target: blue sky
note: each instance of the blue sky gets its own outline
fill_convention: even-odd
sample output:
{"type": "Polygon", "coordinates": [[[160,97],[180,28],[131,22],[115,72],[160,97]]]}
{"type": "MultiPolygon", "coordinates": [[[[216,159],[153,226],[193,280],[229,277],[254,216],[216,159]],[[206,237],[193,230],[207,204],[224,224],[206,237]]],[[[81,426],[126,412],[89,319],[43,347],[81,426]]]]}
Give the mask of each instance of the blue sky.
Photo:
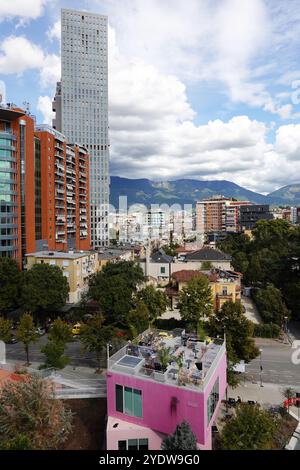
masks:
{"type": "Polygon", "coordinates": [[[6,90],[6,100],[20,105],[29,101],[31,112],[36,115],[38,122],[51,122],[51,104],[56,82],[60,77],[60,7],[94,11],[109,15],[109,82],[111,165],[111,174],[129,177],[147,177],[155,179],[174,179],[184,177],[202,179],[227,179],[265,194],[279,187],[299,181],[300,159],[300,66],[299,61],[300,39],[300,2],[295,0],[165,0],[76,0],[0,0],[0,88],[6,90]]]}

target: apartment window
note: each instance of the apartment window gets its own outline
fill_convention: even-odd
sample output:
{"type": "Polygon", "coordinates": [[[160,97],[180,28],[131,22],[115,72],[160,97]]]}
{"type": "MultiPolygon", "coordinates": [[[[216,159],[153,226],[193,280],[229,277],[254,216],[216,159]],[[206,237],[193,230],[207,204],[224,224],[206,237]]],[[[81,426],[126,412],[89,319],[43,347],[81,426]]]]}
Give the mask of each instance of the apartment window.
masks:
{"type": "Polygon", "coordinates": [[[129,439],[128,441],[124,440],[122,440],[118,441],[118,450],[148,450],[149,448],[149,444],[148,439],[129,439]]]}
{"type": "Polygon", "coordinates": [[[227,287],[222,287],[222,294],[223,296],[227,296],[228,294],[227,287]]]}
{"type": "Polygon", "coordinates": [[[219,379],[218,377],[211,391],[207,400],[207,424],[209,425],[219,401],[219,379]]]}
{"type": "Polygon", "coordinates": [[[116,411],[132,416],[142,418],[142,393],[140,390],[134,389],[130,387],[124,387],[116,384],[116,411]]]}

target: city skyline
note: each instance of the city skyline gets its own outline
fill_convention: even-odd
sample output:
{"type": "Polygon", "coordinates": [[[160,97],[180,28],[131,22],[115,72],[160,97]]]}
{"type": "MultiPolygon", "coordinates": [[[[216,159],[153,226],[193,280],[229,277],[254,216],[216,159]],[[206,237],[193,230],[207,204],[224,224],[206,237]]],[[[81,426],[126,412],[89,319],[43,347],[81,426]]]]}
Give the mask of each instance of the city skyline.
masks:
{"type": "Polygon", "coordinates": [[[155,1],[132,2],[48,0],[30,0],[25,6],[13,0],[0,5],[1,37],[0,64],[0,80],[5,83],[7,100],[22,106],[23,101],[30,102],[31,111],[38,116],[38,123],[52,121],[51,104],[60,75],[60,8],[73,8],[108,15],[109,79],[110,132],[111,150],[111,174],[129,177],[150,177],[154,179],[174,179],[185,176],[200,179],[227,179],[253,190],[266,193],[290,183],[298,183],[300,145],[299,134],[299,71],[297,65],[298,36],[297,32],[300,19],[300,6],[293,0],[288,2],[260,0],[244,1],[242,5],[235,0],[226,0],[222,2],[189,0],[184,6],[178,1],[159,2],[155,1]]]}

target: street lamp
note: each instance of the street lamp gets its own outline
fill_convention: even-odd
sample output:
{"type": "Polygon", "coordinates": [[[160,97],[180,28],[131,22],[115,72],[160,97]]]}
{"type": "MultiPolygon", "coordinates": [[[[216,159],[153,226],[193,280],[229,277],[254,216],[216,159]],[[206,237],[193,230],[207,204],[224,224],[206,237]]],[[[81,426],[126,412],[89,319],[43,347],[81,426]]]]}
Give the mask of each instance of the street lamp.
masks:
{"type": "Polygon", "coordinates": [[[284,317],[285,323],[285,332],[287,335],[288,331],[288,322],[287,324],[288,320],[288,317],[286,316],[284,317]]]}
{"type": "Polygon", "coordinates": [[[109,369],[109,365],[110,351],[112,349],[112,345],[109,343],[107,343],[107,370],[109,369]]]}
{"type": "Polygon", "coordinates": [[[260,353],[260,387],[263,387],[262,378],[263,367],[262,364],[262,355],[263,349],[261,348],[259,349],[260,353]]]}

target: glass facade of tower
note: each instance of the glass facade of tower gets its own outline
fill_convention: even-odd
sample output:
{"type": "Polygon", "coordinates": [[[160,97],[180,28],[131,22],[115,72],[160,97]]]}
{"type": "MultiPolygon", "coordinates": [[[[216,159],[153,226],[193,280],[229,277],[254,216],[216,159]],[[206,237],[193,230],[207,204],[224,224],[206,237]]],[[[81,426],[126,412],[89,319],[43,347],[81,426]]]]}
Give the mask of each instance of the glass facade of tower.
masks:
{"type": "Polygon", "coordinates": [[[6,122],[2,121],[0,129],[0,228],[0,256],[9,257],[16,257],[18,249],[17,245],[18,241],[17,222],[18,222],[17,201],[17,183],[16,179],[17,171],[16,137],[13,133],[11,127],[10,122],[6,122]]]}
{"type": "MultiPolygon", "coordinates": [[[[96,14],[62,9],[62,76],[59,100],[61,104],[61,129],[57,129],[65,134],[69,143],[82,145],[87,148],[90,155],[90,170],[91,240],[93,249],[108,244],[109,169],[108,105],[107,62],[107,17],[96,14]]],[[[60,122],[59,116],[56,115],[56,123],[60,122]]]]}

